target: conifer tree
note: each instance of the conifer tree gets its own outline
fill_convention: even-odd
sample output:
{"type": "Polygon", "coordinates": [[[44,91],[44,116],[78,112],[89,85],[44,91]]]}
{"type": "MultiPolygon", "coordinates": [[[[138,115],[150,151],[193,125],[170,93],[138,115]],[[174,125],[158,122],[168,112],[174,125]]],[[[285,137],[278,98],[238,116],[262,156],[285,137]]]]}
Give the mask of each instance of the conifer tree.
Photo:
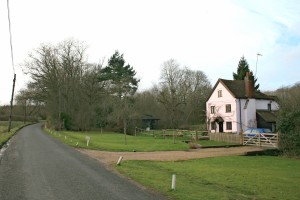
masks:
{"type": "Polygon", "coordinates": [[[136,73],[132,66],[128,65],[130,64],[125,65],[125,61],[123,57],[123,54],[121,54],[116,50],[114,54],[112,56],[108,61],[108,65],[104,68],[102,70],[100,79],[103,81],[108,81],[109,89],[110,93],[116,95],[120,98],[125,96],[129,96],[133,95],[136,91],[138,87],[138,84],[139,80],[135,77],[136,73]]]}
{"type": "MultiPolygon", "coordinates": [[[[245,76],[246,76],[246,72],[250,72],[249,65],[247,61],[244,56],[242,56],[239,62],[237,70],[237,73],[234,73],[233,71],[233,79],[236,80],[244,80],[245,76]]],[[[259,84],[256,84],[257,80],[257,78],[254,79],[255,85],[254,87],[257,92],[259,89],[259,84]]]]}
{"type": "Polygon", "coordinates": [[[125,65],[125,61],[122,54],[116,51],[109,60],[107,66],[101,70],[100,81],[106,82],[107,87],[107,91],[112,95],[117,97],[117,101],[115,103],[115,108],[113,113],[110,113],[120,126],[123,122],[123,130],[125,137],[125,144],[127,144],[127,140],[126,138],[128,122],[133,114],[133,110],[131,109],[132,105],[132,96],[134,95],[138,88],[139,79],[135,78],[136,73],[132,66],[128,64],[125,65]]]}

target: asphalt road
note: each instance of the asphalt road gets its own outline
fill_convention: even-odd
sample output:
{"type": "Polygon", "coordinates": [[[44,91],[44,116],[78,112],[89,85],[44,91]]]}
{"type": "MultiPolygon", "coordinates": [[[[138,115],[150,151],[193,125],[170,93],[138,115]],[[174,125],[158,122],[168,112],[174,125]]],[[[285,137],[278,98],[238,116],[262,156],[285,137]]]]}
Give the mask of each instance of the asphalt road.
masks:
{"type": "Polygon", "coordinates": [[[12,139],[10,144],[0,161],[0,200],[22,199],[35,200],[86,200],[90,199],[95,200],[148,200],[153,199],[157,200],[165,198],[158,194],[156,194],[134,184],[107,169],[97,161],[84,155],[72,148],[65,145],[43,132],[41,128],[42,124],[35,124],[24,128],[12,139]]]}

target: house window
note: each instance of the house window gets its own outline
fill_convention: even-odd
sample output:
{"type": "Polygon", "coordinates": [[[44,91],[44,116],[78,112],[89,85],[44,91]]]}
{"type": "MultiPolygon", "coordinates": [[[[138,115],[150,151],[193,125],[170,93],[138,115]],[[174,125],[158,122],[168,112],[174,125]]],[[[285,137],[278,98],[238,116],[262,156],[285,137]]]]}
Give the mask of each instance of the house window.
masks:
{"type": "Polygon", "coordinates": [[[215,114],[215,106],[211,106],[211,114],[215,114]]]}
{"type": "Polygon", "coordinates": [[[271,103],[269,103],[268,106],[268,111],[271,111],[271,103]]]}
{"type": "Polygon", "coordinates": [[[222,90],[218,90],[218,97],[222,97],[222,90]]]}
{"type": "Polygon", "coordinates": [[[226,113],[230,113],[231,111],[231,104],[226,104],[226,113]]]}
{"type": "Polygon", "coordinates": [[[226,130],[232,130],[232,122],[226,122],[226,130]]]}
{"type": "Polygon", "coordinates": [[[211,122],[211,130],[216,130],[216,126],[215,122],[211,122]]]}

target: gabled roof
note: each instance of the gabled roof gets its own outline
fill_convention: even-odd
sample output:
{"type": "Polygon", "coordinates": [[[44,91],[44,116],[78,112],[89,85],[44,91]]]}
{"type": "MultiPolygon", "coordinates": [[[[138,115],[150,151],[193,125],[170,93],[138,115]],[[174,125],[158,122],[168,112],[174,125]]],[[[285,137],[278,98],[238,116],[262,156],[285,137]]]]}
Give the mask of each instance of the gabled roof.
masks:
{"type": "MultiPolygon", "coordinates": [[[[217,83],[215,85],[212,90],[212,91],[207,100],[209,99],[219,83],[223,84],[226,89],[231,93],[234,98],[241,99],[247,99],[248,97],[246,96],[245,87],[245,81],[243,80],[234,80],[218,79],[217,83]]],[[[259,91],[255,91],[255,99],[272,100],[276,100],[276,98],[272,96],[269,96],[259,91]]]]}

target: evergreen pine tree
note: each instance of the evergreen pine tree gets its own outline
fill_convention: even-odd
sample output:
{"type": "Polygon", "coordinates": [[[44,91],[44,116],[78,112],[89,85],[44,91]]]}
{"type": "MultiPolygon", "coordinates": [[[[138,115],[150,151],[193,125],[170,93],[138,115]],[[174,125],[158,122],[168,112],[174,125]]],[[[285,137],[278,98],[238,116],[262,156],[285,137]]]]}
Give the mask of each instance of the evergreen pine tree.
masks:
{"type": "Polygon", "coordinates": [[[237,70],[237,73],[234,73],[233,71],[233,79],[236,80],[244,80],[245,75],[246,77],[246,72],[247,72],[251,71],[249,70],[249,66],[246,59],[245,60],[244,56],[242,56],[239,62],[237,70]]]}
{"type": "Polygon", "coordinates": [[[125,61],[123,57],[123,54],[121,54],[117,51],[115,51],[115,52],[112,56],[108,61],[108,65],[104,68],[102,70],[100,79],[103,81],[108,81],[108,82],[110,93],[115,94],[120,98],[124,96],[133,95],[136,91],[138,87],[138,84],[139,80],[135,77],[136,73],[132,66],[128,65],[130,64],[125,65],[125,61]]]}
{"type": "MultiPolygon", "coordinates": [[[[244,80],[245,76],[246,76],[246,72],[250,72],[249,65],[247,61],[244,56],[242,56],[239,62],[237,70],[237,73],[234,73],[233,71],[233,79],[236,80],[244,80]]],[[[259,84],[256,84],[257,80],[257,78],[255,78],[254,81],[255,85],[254,87],[257,92],[259,89],[259,84]]]]}

